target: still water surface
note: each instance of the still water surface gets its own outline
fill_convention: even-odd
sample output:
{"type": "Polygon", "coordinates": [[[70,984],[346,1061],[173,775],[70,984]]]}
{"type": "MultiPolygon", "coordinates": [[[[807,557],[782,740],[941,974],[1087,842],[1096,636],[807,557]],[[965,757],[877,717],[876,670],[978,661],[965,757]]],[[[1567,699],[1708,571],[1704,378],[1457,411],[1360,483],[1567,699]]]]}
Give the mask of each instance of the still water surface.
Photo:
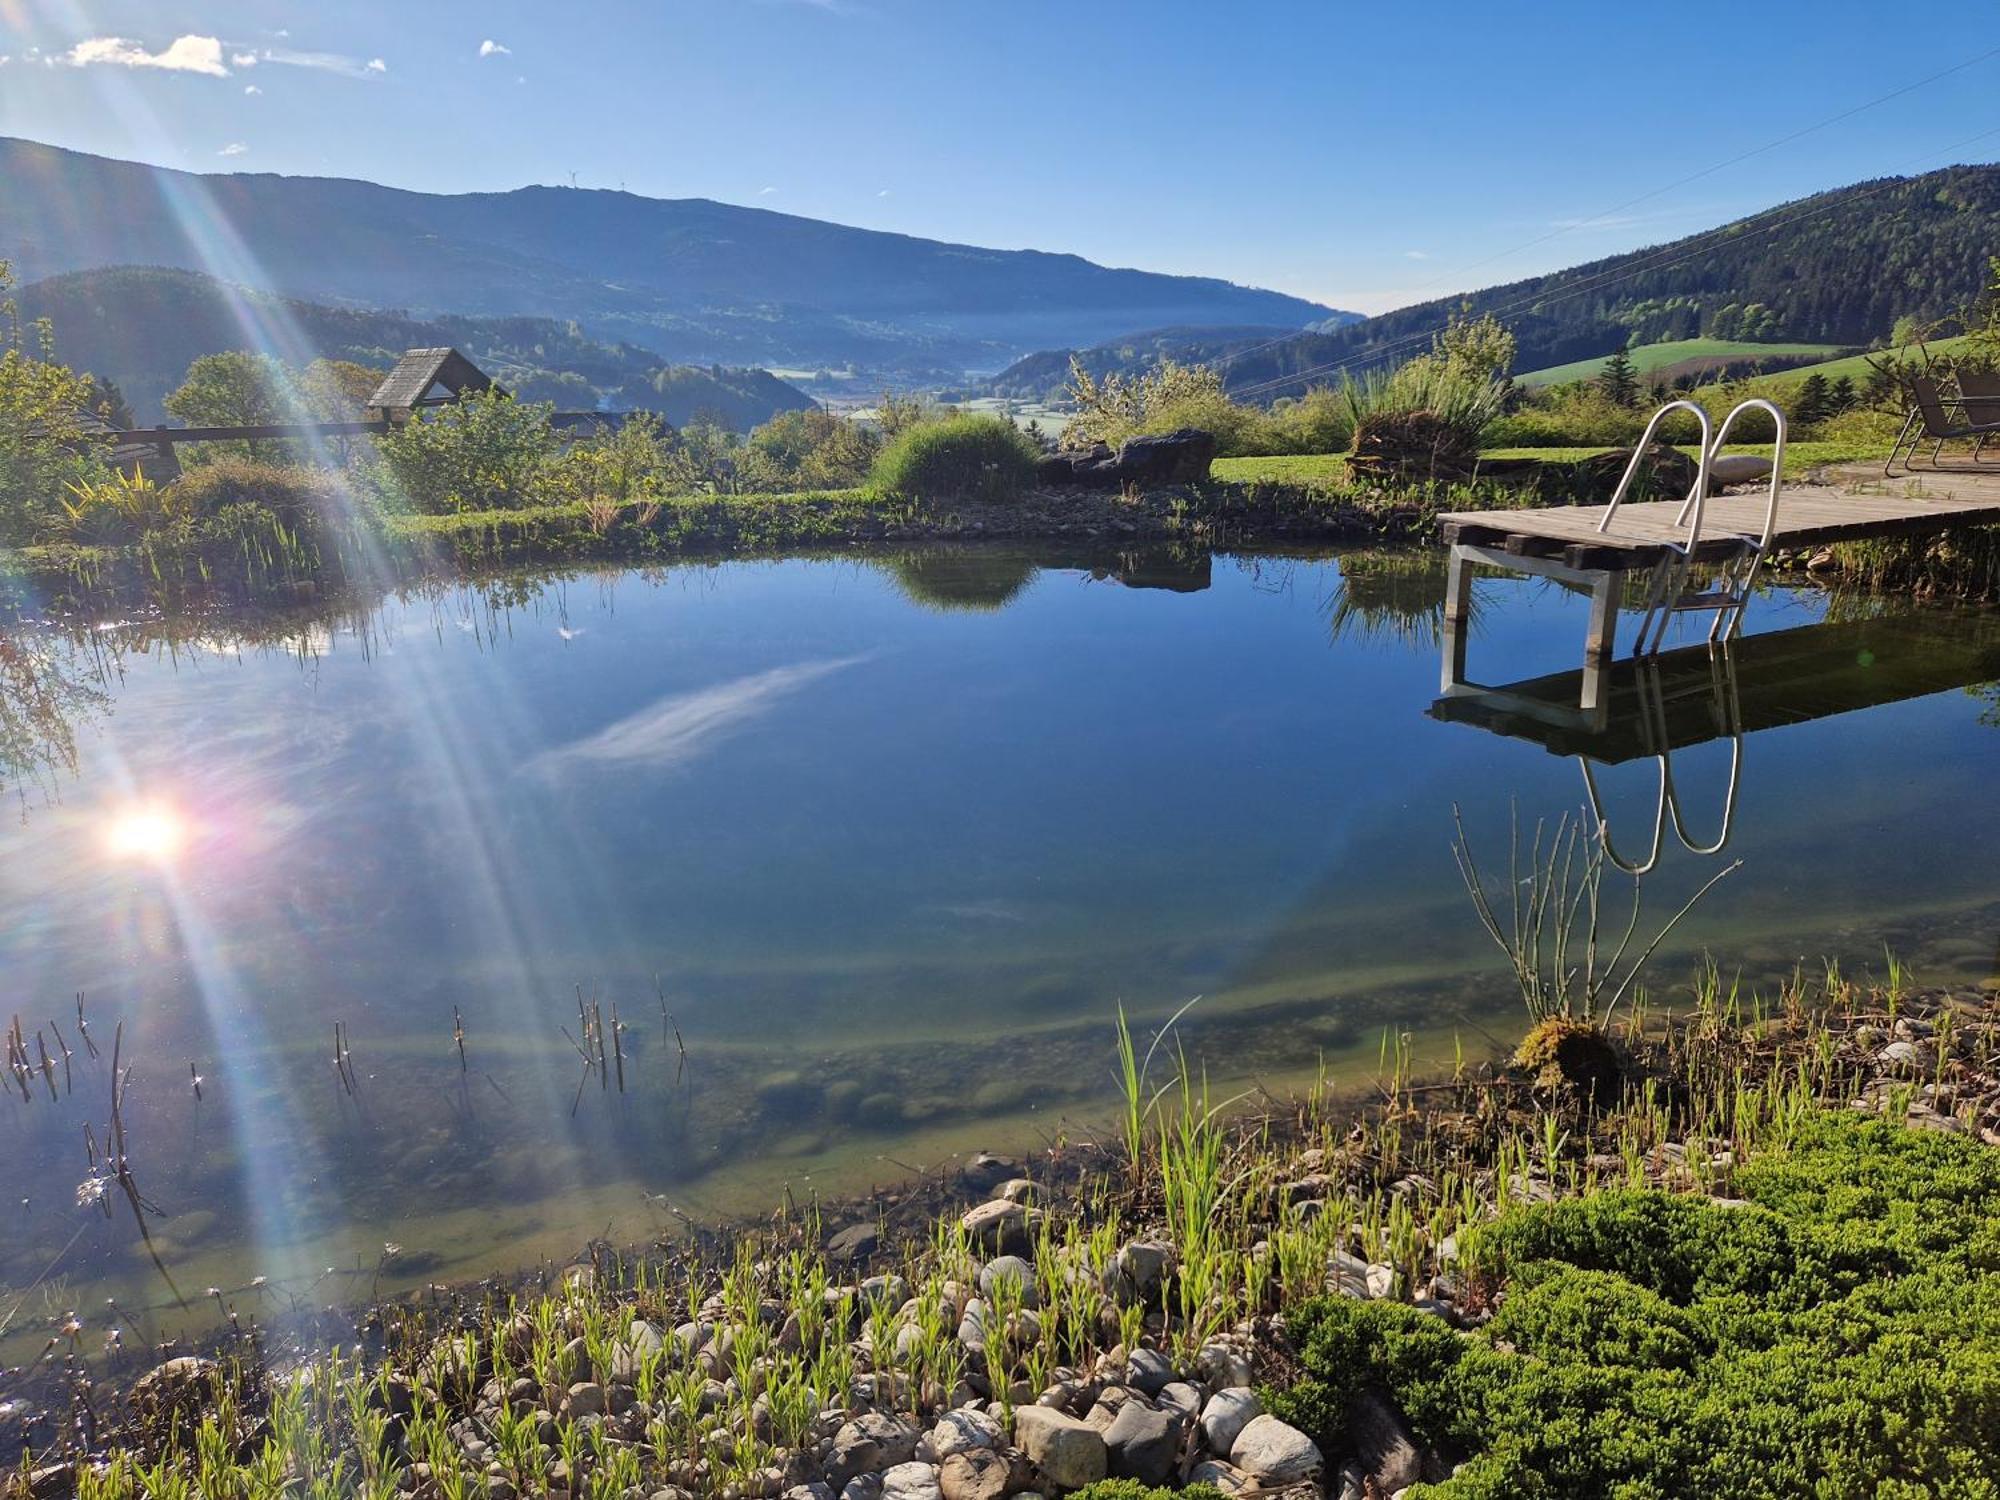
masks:
{"type": "MultiPolygon", "coordinates": [[[[131,1155],[161,1253],[185,1290],[269,1280],[316,1300],[569,1256],[592,1234],[631,1240],[674,1221],[859,1189],[984,1145],[1020,1148],[1106,1123],[1114,1008],[1157,1019],[1200,994],[1186,1037],[1222,1087],[1372,1072],[1386,1027],[1409,1032],[1429,1057],[1490,1050],[1520,1028],[1498,957],[1475,927],[1450,854],[1454,803],[1500,885],[1509,823],[1575,814],[1585,790],[1574,759],[1535,739],[1436,718],[1438,570],[1383,556],[1084,560],[992,552],[895,560],[795,559],[604,575],[396,602],[258,646],[218,633],[168,649],[134,631],[11,633],[9,822],[0,827],[0,974],[32,1059],[44,1031],[53,1065],[0,1107],[0,1288],[159,1305],[165,1295],[123,1208],[110,1220],[77,1206],[88,1122],[103,1139],[113,1029],[123,1021],[131,1155]],[[579,995],[622,1023],[623,1085],[579,1060],[579,995]],[[21,770],[58,723],[74,733],[76,765],[21,770]],[[333,1065],[335,1023],[347,1038],[352,1088],[333,1065]]],[[[1956,612],[1824,625],[1818,596],[1770,592],[1748,626],[1798,644],[1739,683],[1740,794],[1725,855],[1692,855],[1668,832],[1644,899],[1661,919],[1726,860],[1743,860],[1656,961],[1655,988],[1671,996],[1704,950],[1759,984],[1824,955],[1880,970],[1886,942],[1925,979],[1990,979],[2000,924],[2000,847],[1991,819],[2000,620],[1956,612]]],[[[1577,665],[1583,606],[1544,585],[1482,583],[1474,675],[1500,682],[1577,665]]],[[[1727,736],[1676,750],[1672,777],[1696,844],[1720,826],[1732,756],[1727,736]]],[[[1658,768],[1642,755],[1598,773],[1621,849],[1645,852],[1658,768]]]]}

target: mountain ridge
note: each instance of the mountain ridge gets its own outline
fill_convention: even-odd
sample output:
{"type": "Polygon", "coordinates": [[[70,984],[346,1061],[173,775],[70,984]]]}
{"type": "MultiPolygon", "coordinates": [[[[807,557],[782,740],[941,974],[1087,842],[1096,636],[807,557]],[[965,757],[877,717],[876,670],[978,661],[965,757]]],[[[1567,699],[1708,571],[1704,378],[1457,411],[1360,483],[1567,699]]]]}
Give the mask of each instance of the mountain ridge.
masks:
{"type": "Polygon", "coordinates": [[[195,174],[0,137],[0,255],[15,260],[23,280],[126,264],[192,270],[308,302],[454,314],[574,317],[600,337],[636,342],[670,359],[815,366],[831,362],[907,371],[989,370],[1048,342],[1091,342],[1141,327],[1186,323],[1268,323],[1300,328],[1337,312],[1315,302],[1224,281],[1102,266],[1066,252],[986,249],[701,199],[653,199],[614,190],[532,186],[495,193],[431,194],[350,179],[247,173],[195,174]]]}

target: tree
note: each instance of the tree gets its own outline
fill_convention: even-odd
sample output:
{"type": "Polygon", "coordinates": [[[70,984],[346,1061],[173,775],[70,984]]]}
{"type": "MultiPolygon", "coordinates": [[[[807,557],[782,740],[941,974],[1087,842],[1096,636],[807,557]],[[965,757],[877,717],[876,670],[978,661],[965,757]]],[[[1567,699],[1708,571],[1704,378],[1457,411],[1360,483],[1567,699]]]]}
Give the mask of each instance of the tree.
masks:
{"type": "Polygon", "coordinates": [[[1829,395],[1830,415],[1839,415],[1853,409],[1859,399],[1853,379],[1849,376],[1843,375],[1831,384],[1829,395]]]}
{"type": "Polygon", "coordinates": [[[46,321],[23,326],[11,296],[11,263],[0,259],[0,542],[19,544],[31,541],[39,530],[59,514],[64,484],[92,476],[102,479],[106,471],[94,453],[84,426],[92,391],[90,380],[53,360],[53,333],[46,321]]]}
{"type": "Polygon", "coordinates": [[[435,513],[519,506],[529,501],[558,446],[550,424],[552,409],[545,405],[521,402],[496,390],[466,394],[454,403],[436,409],[436,416],[414,420],[387,433],[378,447],[398,490],[390,497],[416,510],[435,513]]]}
{"type": "Polygon", "coordinates": [[[1628,409],[1637,407],[1639,394],[1639,384],[1636,368],[1627,351],[1621,348],[1607,359],[1597,378],[1597,384],[1608,399],[1616,405],[1628,409]]]}
{"type": "Polygon", "coordinates": [[[370,398],[381,383],[383,372],[352,361],[321,358],[308,365],[297,380],[298,394],[310,421],[339,422],[361,420],[370,398]]]}
{"type": "Polygon", "coordinates": [[[1823,422],[1832,412],[1830,387],[1824,376],[1816,372],[1808,375],[1798,388],[1792,402],[1791,420],[1804,428],[1823,422]]]}
{"type": "MultiPolygon", "coordinates": [[[[274,425],[305,420],[305,405],[286,366],[271,356],[232,351],[201,356],[190,365],[181,385],[163,400],[167,412],[187,426],[224,427],[274,425]]],[[[205,459],[231,455],[278,463],[288,457],[291,445],[279,440],[250,440],[242,442],[208,443],[189,451],[205,459]]]]}
{"type": "Polygon", "coordinates": [[[88,407],[110,426],[120,430],[130,430],[137,426],[136,415],[118,385],[110,379],[94,375],[87,377],[92,388],[88,407]]]}

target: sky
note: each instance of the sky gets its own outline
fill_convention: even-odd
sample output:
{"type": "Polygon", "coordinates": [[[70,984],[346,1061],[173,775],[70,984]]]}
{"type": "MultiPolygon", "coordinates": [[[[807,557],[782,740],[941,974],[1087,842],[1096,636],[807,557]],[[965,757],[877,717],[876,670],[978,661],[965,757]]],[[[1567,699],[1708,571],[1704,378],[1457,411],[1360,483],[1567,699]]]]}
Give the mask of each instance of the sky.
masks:
{"type": "Polygon", "coordinates": [[[570,183],[665,197],[703,197],[944,240],[1073,252],[1107,264],[1225,277],[1368,313],[1672,239],[1825,188],[2000,154],[2000,2],[1978,0],[1915,34],[1875,0],[1773,0],[1758,6],[1690,0],[1668,12],[1619,2],[1446,0],[1362,6],[1307,0],[597,0],[588,6],[517,0],[0,0],[0,134],[191,170],[345,176],[442,193],[570,183]]]}

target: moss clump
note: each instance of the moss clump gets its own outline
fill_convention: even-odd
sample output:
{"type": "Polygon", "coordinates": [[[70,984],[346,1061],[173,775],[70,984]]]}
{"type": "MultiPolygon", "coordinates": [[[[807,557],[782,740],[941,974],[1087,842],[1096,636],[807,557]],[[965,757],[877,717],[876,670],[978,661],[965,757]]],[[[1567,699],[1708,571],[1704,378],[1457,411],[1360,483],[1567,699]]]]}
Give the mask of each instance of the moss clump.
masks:
{"type": "Polygon", "coordinates": [[[1341,1452],[1348,1401],[1365,1386],[1390,1392],[1422,1442],[1462,1467],[1451,1480],[1415,1492],[1439,1500],[1531,1494],[1746,1497],[1992,1496],[2000,1492],[2000,1154],[1969,1140],[1846,1115],[1810,1116],[1786,1152],[1751,1164],[1738,1177],[1747,1204],[1624,1190],[1515,1210],[1466,1238],[1466,1256],[1505,1293],[1497,1316],[1471,1336],[1407,1307],[1326,1298],[1306,1305],[1293,1319],[1304,1375],[1270,1407],[1341,1452]]]}
{"type": "Polygon", "coordinates": [[[1513,1065],[1533,1078],[1538,1088],[1607,1104],[1615,1101],[1623,1077],[1616,1051],[1601,1028],[1556,1014],[1541,1019],[1525,1036],[1514,1054],[1513,1065]]]}

